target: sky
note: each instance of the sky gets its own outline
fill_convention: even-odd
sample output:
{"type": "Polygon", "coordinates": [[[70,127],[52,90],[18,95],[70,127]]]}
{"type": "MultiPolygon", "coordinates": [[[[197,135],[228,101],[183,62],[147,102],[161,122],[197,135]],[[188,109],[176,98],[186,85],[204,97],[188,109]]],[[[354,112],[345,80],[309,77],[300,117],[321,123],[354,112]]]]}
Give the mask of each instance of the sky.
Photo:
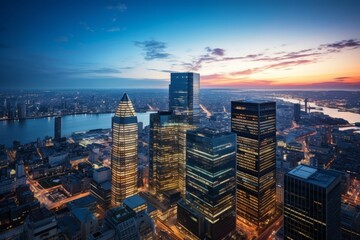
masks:
{"type": "Polygon", "coordinates": [[[289,1],[257,1],[167,0],[129,1],[107,0],[0,0],[0,89],[56,88],[168,88],[170,72],[200,72],[202,88],[279,89],[360,89],[360,1],[319,1],[315,0],[289,1]]]}

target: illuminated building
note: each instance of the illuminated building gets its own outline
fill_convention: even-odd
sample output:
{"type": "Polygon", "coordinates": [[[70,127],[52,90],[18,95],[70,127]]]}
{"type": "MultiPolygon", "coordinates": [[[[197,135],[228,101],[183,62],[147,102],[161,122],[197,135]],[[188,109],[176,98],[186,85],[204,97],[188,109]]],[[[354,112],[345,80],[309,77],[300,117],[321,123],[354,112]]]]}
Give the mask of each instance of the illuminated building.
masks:
{"type": "Polygon", "coordinates": [[[171,190],[178,189],[179,185],[178,181],[179,177],[178,171],[179,167],[179,148],[177,136],[178,134],[178,126],[175,115],[170,112],[157,112],[150,115],[150,129],[149,152],[149,173],[150,191],[162,200],[164,192],[171,190]]]}
{"type": "Polygon", "coordinates": [[[185,73],[171,73],[171,78],[169,88],[169,110],[174,112],[176,114],[181,114],[187,116],[187,122],[190,124],[194,124],[198,123],[199,119],[200,107],[199,108],[200,76],[198,73],[187,72],[185,73]]]}
{"type": "Polygon", "coordinates": [[[199,129],[187,132],[186,165],[186,197],[178,202],[178,206],[177,215],[178,223],[201,239],[222,239],[233,232],[236,228],[236,200],[235,196],[236,192],[236,134],[228,132],[221,132],[206,128],[199,129]]]}
{"type": "Polygon", "coordinates": [[[339,174],[330,170],[322,170],[303,165],[300,165],[286,174],[284,181],[284,239],[315,239],[320,240],[325,239],[332,240],[341,239],[340,233],[341,203],[341,178],[339,174]]]}
{"type": "Polygon", "coordinates": [[[57,117],[55,117],[54,122],[55,120],[54,134],[54,138],[55,140],[59,140],[61,137],[61,124],[62,126],[61,122],[62,118],[59,116],[57,117]]]}
{"type": "Polygon", "coordinates": [[[260,227],[264,225],[268,219],[275,211],[276,183],[276,102],[253,101],[233,101],[231,104],[231,131],[237,134],[237,215],[251,222],[260,227]]]}
{"type": "Polygon", "coordinates": [[[155,195],[161,200],[163,200],[165,192],[176,190],[179,191],[183,197],[185,193],[185,164],[186,130],[195,128],[191,125],[184,123],[185,117],[181,115],[175,115],[169,111],[160,111],[157,113],[150,114],[150,129],[149,152],[149,174],[150,192],[155,195]]]}
{"type": "Polygon", "coordinates": [[[125,93],[121,100],[114,116],[112,119],[112,138],[113,142],[112,146],[111,157],[112,184],[111,201],[112,206],[115,207],[121,205],[124,199],[137,193],[138,159],[137,151],[138,145],[138,132],[137,117],[131,101],[126,93],[125,93]]]}

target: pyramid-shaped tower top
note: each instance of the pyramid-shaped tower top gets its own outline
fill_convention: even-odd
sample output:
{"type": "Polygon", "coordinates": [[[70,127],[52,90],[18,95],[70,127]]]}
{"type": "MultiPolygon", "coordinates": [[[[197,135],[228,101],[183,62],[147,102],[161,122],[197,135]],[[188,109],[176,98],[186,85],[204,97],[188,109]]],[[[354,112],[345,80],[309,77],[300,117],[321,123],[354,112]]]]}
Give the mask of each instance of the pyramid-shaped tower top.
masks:
{"type": "Polygon", "coordinates": [[[124,94],[121,100],[122,101],[126,102],[130,101],[131,103],[131,101],[127,93],[124,93],[124,94]]]}
{"type": "Polygon", "coordinates": [[[115,116],[120,117],[136,117],[136,113],[134,109],[133,105],[127,93],[125,93],[122,98],[118,106],[116,111],[115,116]]]}

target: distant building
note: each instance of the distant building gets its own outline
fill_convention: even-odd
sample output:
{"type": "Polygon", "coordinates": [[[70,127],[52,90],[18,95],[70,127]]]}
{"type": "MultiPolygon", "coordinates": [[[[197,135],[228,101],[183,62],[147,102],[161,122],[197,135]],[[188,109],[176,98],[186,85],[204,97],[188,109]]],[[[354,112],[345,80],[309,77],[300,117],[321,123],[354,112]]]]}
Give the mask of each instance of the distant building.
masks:
{"type": "Polygon", "coordinates": [[[18,108],[17,112],[18,110],[18,119],[20,119],[21,120],[26,118],[26,107],[25,103],[18,103],[17,108],[18,108]]]}
{"type": "Polygon", "coordinates": [[[90,184],[90,192],[93,197],[96,198],[97,201],[100,206],[103,210],[107,210],[110,208],[111,204],[111,181],[107,181],[99,183],[94,180],[92,180],[90,184]]]}
{"type": "Polygon", "coordinates": [[[222,239],[226,236],[234,232],[236,228],[236,159],[236,134],[227,132],[220,132],[206,128],[187,132],[186,165],[186,194],[185,199],[178,202],[177,218],[179,224],[201,239],[222,239]]]}
{"type": "Polygon", "coordinates": [[[137,213],[144,211],[147,211],[147,203],[143,198],[138,195],[134,195],[130,197],[125,199],[123,203],[123,204],[131,209],[137,213]]]}
{"type": "Polygon", "coordinates": [[[111,203],[114,208],[122,204],[122,201],[126,198],[136,194],[137,190],[138,164],[138,133],[137,116],[129,96],[125,93],[121,100],[114,116],[112,119],[112,138],[113,140],[111,156],[112,184],[112,196],[111,203]]]}
{"type": "Polygon", "coordinates": [[[97,168],[93,170],[93,178],[96,182],[100,183],[111,180],[111,169],[109,167],[103,166],[98,168],[97,168]]]}
{"type": "Polygon", "coordinates": [[[294,104],[294,107],[293,120],[298,123],[300,121],[301,113],[301,107],[300,109],[301,105],[299,104],[294,104]]]}
{"type": "Polygon", "coordinates": [[[68,175],[61,177],[61,181],[62,185],[70,194],[74,195],[87,190],[90,188],[90,179],[87,177],[85,177],[81,174],[71,174],[73,175],[68,175]]]}
{"type": "Polygon", "coordinates": [[[300,165],[286,174],[284,181],[284,240],[301,239],[334,240],[341,239],[340,232],[341,191],[341,176],[337,173],[330,170],[322,170],[303,165],[300,165]]]}
{"type": "Polygon", "coordinates": [[[349,205],[342,204],[341,209],[341,239],[344,240],[359,240],[360,238],[360,208],[359,206],[355,207],[353,207],[349,205]]]}
{"type": "Polygon", "coordinates": [[[143,212],[137,213],[131,209],[124,206],[119,207],[107,210],[105,220],[109,227],[115,230],[115,240],[148,240],[153,239],[154,229],[154,225],[152,219],[148,215],[143,212]]]}
{"type": "Polygon", "coordinates": [[[253,223],[259,227],[265,226],[268,219],[275,213],[276,189],[276,103],[258,100],[251,100],[247,101],[235,101],[231,102],[231,131],[237,134],[237,215],[253,223]]]}
{"type": "Polygon", "coordinates": [[[25,222],[25,228],[24,233],[25,239],[39,240],[52,239],[59,239],[61,232],[59,231],[59,227],[56,219],[54,213],[53,213],[45,208],[41,208],[30,213],[25,222]]]}
{"type": "Polygon", "coordinates": [[[48,161],[50,166],[53,167],[60,165],[61,165],[66,162],[69,162],[68,155],[70,155],[66,152],[58,152],[48,157],[48,161]]]}
{"type": "Polygon", "coordinates": [[[181,114],[187,116],[188,122],[190,124],[197,124],[199,121],[200,108],[199,104],[200,86],[200,76],[198,73],[187,72],[183,73],[171,73],[171,76],[169,88],[169,110],[173,111],[177,114],[181,114]]]}
{"type": "Polygon", "coordinates": [[[54,139],[57,140],[61,139],[61,135],[62,123],[61,124],[62,119],[61,116],[57,116],[56,118],[55,116],[54,122],[55,126],[54,127],[54,139]]]}

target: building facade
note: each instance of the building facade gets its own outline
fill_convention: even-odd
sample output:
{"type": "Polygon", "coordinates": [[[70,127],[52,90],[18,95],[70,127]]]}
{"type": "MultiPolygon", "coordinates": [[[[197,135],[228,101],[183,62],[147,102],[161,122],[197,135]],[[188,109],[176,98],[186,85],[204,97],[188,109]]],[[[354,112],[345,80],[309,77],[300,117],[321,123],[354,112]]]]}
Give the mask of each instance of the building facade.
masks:
{"type": "Polygon", "coordinates": [[[175,114],[181,114],[187,116],[187,122],[190,124],[195,124],[199,122],[200,106],[199,107],[200,84],[200,75],[197,73],[188,72],[184,73],[171,73],[171,76],[169,88],[169,110],[175,112],[175,114]]]}
{"type": "Polygon", "coordinates": [[[111,203],[113,207],[121,205],[124,199],[137,193],[138,160],[138,156],[137,152],[138,146],[138,129],[136,112],[128,95],[125,93],[121,100],[114,116],[112,119],[112,136],[113,142],[111,154],[112,187],[112,192],[111,203]]]}
{"type": "Polygon", "coordinates": [[[231,129],[237,136],[237,215],[251,222],[261,228],[265,225],[270,216],[272,216],[276,208],[275,204],[276,198],[276,102],[253,101],[233,101],[231,104],[231,129]]]}
{"type": "Polygon", "coordinates": [[[187,132],[186,165],[186,193],[185,200],[181,200],[178,204],[178,222],[184,227],[201,239],[221,239],[230,234],[236,229],[236,200],[235,196],[236,192],[236,135],[228,132],[220,132],[216,130],[205,128],[200,129],[187,132]]]}
{"type": "Polygon", "coordinates": [[[157,113],[150,114],[150,127],[149,150],[149,180],[151,193],[157,196],[162,201],[165,192],[176,190],[180,192],[183,197],[185,193],[185,161],[186,139],[186,131],[194,128],[193,126],[184,122],[186,116],[173,114],[171,111],[160,111],[157,113]]]}
{"type": "Polygon", "coordinates": [[[55,120],[54,125],[55,123],[54,130],[54,138],[55,140],[59,140],[61,137],[62,121],[62,120],[61,116],[57,116],[56,118],[55,116],[54,122],[55,120]]]}
{"type": "Polygon", "coordinates": [[[284,239],[315,239],[319,240],[326,239],[330,240],[341,239],[340,231],[341,213],[341,176],[336,172],[329,170],[322,170],[303,165],[300,165],[286,174],[284,181],[284,239]]]}

